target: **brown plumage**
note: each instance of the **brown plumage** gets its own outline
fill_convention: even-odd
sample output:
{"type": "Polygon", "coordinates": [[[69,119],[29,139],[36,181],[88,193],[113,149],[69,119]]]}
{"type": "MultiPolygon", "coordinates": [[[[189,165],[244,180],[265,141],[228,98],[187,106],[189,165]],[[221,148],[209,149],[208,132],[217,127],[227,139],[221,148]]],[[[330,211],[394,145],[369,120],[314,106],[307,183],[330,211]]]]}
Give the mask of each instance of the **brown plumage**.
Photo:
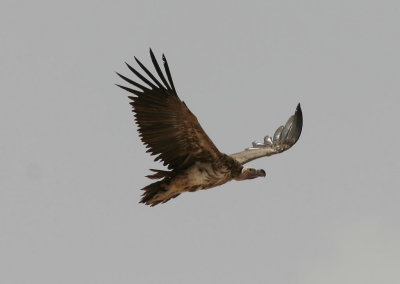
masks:
{"type": "Polygon", "coordinates": [[[295,115],[291,117],[285,127],[279,128],[270,144],[257,144],[258,153],[254,153],[254,148],[229,156],[220,152],[204,131],[196,118],[183,101],[179,99],[171,76],[168,64],[164,55],[162,59],[167,78],[163,74],[153,53],[150,48],[151,60],[158,75],[158,79],[136,58],[134,59],[151,80],[145,77],[126,62],[127,66],[145,85],[136,82],[118,73],[118,76],[135,87],[134,89],[120,85],[117,85],[135,96],[129,96],[142,142],[147,146],[149,154],[156,155],[155,161],[161,160],[169,171],[151,169],[155,173],[147,176],[151,179],[162,179],[143,188],[144,192],[140,202],[153,206],[159,203],[163,203],[178,196],[181,192],[190,192],[202,189],[206,189],[220,185],[233,179],[238,180],[250,179],[261,176],[265,176],[265,171],[242,167],[243,164],[256,158],[281,152],[291,147],[299,138],[302,126],[302,119],[301,110],[299,104],[295,115]]]}

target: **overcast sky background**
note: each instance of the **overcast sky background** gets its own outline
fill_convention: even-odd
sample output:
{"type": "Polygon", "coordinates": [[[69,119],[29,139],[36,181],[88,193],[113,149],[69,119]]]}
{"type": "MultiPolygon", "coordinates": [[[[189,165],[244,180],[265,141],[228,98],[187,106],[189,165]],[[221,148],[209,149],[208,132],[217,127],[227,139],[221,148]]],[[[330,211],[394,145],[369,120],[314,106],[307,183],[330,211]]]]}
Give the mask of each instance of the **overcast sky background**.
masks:
{"type": "Polygon", "coordinates": [[[0,283],[7,283],[393,283],[400,283],[399,135],[400,79],[400,5],[398,1],[255,1],[251,2],[219,1],[109,1],[17,1],[1,0],[0,8],[0,283]],[[142,188],[151,181],[145,178],[151,168],[162,168],[161,164],[154,163],[139,140],[126,93],[113,84],[121,82],[114,71],[134,77],[124,65],[124,61],[134,64],[133,55],[149,66],[149,46],[159,59],[166,54],[178,93],[197,117],[207,133],[223,153],[234,153],[271,134],[293,113],[298,102],[302,104],[304,119],[303,133],[297,144],[286,153],[250,162],[252,166],[266,169],[267,178],[226,184],[210,190],[184,194],[165,204],[151,208],[138,203],[142,188]]]}

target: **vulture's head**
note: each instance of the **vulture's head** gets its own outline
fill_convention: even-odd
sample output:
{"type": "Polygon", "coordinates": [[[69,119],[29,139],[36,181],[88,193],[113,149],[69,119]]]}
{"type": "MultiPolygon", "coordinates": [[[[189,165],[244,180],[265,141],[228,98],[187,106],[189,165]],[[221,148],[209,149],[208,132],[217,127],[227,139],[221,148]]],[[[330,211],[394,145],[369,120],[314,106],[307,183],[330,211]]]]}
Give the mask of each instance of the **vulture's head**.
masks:
{"type": "Polygon", "coordinates": [[[253,179],[259,177],[265,177],[266,175],[265,171],[263,169],[259,169],[243,167],[241,172],[238,177],[235,178],[235,180],[239,180],[237,181],[248,179],[253,179]]]}

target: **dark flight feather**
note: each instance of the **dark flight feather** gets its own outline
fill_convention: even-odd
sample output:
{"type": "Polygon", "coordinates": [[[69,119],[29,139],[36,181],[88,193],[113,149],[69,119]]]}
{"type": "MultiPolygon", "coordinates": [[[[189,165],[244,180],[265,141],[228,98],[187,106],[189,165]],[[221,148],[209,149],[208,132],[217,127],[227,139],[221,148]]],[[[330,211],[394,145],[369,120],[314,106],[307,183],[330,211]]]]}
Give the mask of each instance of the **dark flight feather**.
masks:
{"type": "MultiPolygon", "coordinates": [[[[135,57],[134,56],[135,60],[142,69],[153,81],[160,89],[164,89],[164,87],[154,76],[139,60],[135,57]]],[[[154,66],[155,68],[155,65],[154,66]]]]}
{"type": "Polygon", "coordinates": [[[163,53],[162,58],[163,62],[166,73],[171,86],[172,90],[176,93],[172,78],[169,68],[165,55],[163,53]]]}
{"type": "Polygon", "coordinates": [[[165,78],[155,57],[154,54],[150,48],[150,53],[152,62],[156,70],[156,71],[161,79],[163,83],[170,92],[171,90],[171,88],[165,78]]]}

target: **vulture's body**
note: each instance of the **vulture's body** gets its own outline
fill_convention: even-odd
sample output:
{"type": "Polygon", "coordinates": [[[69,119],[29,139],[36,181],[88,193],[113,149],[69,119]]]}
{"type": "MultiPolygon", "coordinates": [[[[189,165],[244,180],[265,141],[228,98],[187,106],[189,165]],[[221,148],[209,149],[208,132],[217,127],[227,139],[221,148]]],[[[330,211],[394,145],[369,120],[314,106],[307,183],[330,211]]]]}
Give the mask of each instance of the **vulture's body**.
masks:
{"type": "Polygon", "coordinates": [[[302,128],[302,112],[299,104],[294,115],[290,117],[286,125],[278,128],[273,137],[266,136],[263,143],[253,142],[253,147],[232,155],[227,155],[220,152],[201,127],[196,118],[187,107],[185,103],[180,100],[175,89],[167,62],[163,55],[163,61],[167,79],[163,74],[152,51],[150,50],[151,59],[159,78],[158,80],[139,60],[135,59],[139,65],[151,80],[145,77],[128,64],[128,68],[140,79],[146,84],[144,85],[136,82],[122,75],[117,73],[122,79],[131,84],[138,89],[134,89],[119,85],[118,86],[135,95],[130,97],[141,139],[152,155],[157,155],[156,160],[162,160],[170,171],[156,170],[151,169],[155,173],[146,177],[160,180],[143,188],[144,192],[141,202],[153,206],[159,203],[163,203],[175,197],[184,192],[192,192],[202,189],[206,189],[221,185],[233,179],[238,180],[250,179],[258,177],[265,177],[265,170],[243,167],[245,163],[258,158],[275,154],[286,150],[295,144],[300,136],[302,128]]]}
{"type": "Polygon", "coordinates": [[[240,175],[243,166],[227,155],[221,154],[221,157],[213,161],[207,162],[197,162],[188,168],[181,170],[177,170],[167,173],[163,180],[154,183],[144,188],[145,192],[142,202],[154,205],[160,202],[165,202],[183,192],[193,192],[202,189],[207,189],[221,185],[231,180],[240,175]]]}

